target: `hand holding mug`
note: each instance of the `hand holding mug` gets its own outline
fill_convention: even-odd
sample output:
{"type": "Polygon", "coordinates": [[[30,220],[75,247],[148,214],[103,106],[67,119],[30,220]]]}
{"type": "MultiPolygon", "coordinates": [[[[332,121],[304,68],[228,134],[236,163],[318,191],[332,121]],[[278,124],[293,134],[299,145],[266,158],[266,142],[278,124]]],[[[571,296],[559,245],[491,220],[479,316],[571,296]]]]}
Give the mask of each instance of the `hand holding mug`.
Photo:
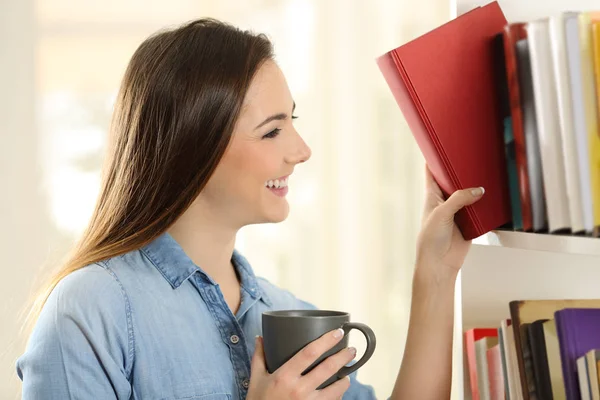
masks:
{"type": "Polygon", "coordinates": [[[263,339],[257,336],[254,356],[252,358],[250,383],[247,400],[282,400],[286,399],[309,400],[327,400],[340,399],[350,386],[350,379],[346,377],[329,386],[323,390],[316,390],[321,384],[337,371],[352,360],[356,354],[354,349],[349,348],[341,350],[330,357],[306,375],[301,374],[324,353],[331,349],[343,339],[343,332],[340,328],[324,335],[304,348],[272,374],[268,372],[265,361],[263,339]]]}
{"type": "Polygon", "coordinates": [[[348,375],[364,365],[375,351],[376,339],[372,330],[365,324],[350,322],[350,315],[344,312],[317,310],[283,310],[263,313],[263,338],[258,338],[255,352],[252,362],[252,373],[248,396],[249,400],[268,399],[339,399],[349,387],[348,375]],[[356,356],[356,350],[348,347],[348,333],[353,329],[357,329],[365,335],[367,346],[365,353],[358,362],[350,366],[345,366],[356,356]]]}

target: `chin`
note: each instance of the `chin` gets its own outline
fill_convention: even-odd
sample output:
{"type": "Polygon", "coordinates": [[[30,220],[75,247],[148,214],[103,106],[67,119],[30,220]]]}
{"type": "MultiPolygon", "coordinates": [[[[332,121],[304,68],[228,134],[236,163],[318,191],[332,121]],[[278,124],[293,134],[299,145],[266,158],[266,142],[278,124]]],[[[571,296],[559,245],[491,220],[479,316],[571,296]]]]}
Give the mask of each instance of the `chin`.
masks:
{"type": "Polygon", "coordinates": [[[285,203],[285,206],[280,208],[276,210],[271,210],[271,212],[267,213],[265,218],[267,223],[277,223],[282,222],[286,220],[289,214],[289,205],[285,203]]]}

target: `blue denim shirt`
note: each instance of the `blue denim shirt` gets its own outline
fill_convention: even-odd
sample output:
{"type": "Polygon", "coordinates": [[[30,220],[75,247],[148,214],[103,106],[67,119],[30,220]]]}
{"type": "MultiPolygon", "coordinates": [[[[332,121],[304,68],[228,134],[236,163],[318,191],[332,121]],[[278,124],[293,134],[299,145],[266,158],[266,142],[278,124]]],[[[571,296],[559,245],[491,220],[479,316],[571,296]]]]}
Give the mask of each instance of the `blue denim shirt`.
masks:
{"type": "MultiPolygon", "coordinates": [[[[138,250],[75,271],[62,280],[51,294],[38,320],[24,354],[17,360],[17,372],[23,383],[23,399],[201,399],[205,400],[244,399],[247,393],[255,336],[261,334],[261,314],[266,310],[315,308],[310,304],[298,299],[289,292],[255,276],[247,260],[235,250],[232,259],[241,281],[241,305],[235,316],[228,307],[218,284],[192,262],[179,245],[167,232],[149,244],[138,250]]],[[[359,383],[353,373],[350,388],[344,395],[345,400],[366,400],[375,398],[372,387],[359,383]]]]}

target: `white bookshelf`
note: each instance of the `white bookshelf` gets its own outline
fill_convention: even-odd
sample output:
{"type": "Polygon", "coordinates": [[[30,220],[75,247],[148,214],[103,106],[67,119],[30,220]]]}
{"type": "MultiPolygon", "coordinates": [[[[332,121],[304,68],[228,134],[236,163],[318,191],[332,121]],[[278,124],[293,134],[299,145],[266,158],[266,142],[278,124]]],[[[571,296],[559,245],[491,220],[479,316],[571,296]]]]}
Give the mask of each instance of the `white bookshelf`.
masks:
{"type": "MultiPolygon", "coordinates": [[[[498,327],[501,320],[510,317],[508,303],[512,300],[554,298],[600,298],[600,239],[586,237],[502,231],[493,231],[475,240],[457,281],[456,289],[452,400],[470,399],[470,389],[465,374],[463,355],[463,331],[475,327],[498,327]]],[[[557,14],[566,11],[587,11],[600,9],[599,0],[497,0],[509,22],[524,22],[557,14]]],[[[451,18],[455,17],[476,7],[488,4],[490,0],[451,0],[451,18]]]]}
{"type": "Polygon", "coordinates": [[[503,231],[494,231],[473,240],[473,244],[504,247],[510,248],[557,253],[561,253],[600,256],[600,238],[594,238],[590,237],[532,233],[503,231]]]}
{"type": "Polygon", "coordinates": [[[464,386],[465,380],[463,361],[462,332],[474,327],[498,327],[501,320],[510,317],[508,304],[511,300],[557,298],[600,298],[600,255],[591,255],[529,250],[497,246],[473,245],[459,276],[456,293],[454,362],[453,375],[453,399],[469,399],[470,389],[464,386]]]}

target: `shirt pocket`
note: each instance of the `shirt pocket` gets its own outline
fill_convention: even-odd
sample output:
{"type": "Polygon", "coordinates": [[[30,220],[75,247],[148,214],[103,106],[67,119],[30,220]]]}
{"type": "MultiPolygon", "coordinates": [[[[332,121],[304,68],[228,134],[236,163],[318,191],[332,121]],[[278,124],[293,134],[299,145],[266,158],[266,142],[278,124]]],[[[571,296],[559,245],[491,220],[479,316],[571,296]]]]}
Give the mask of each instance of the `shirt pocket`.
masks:
{"type": "Polygon", "coordinates": [[[190,396],[182,397],[172,397],[161,399],[162,400],[232,400],[232,394],[222,393],[213,393],[211,394],[202,394],[190,396]]]}
{"type": "Polygon", "coordinates": [[[181,386],[174,385],[170,386],[171,392],[166,396],[160,398],[160,400],[231,400],[233,397],[228,389],[218,384],[214,384],[212,385],[204,381],[199,381],[192,385],[179,385],[181,386]]]}

